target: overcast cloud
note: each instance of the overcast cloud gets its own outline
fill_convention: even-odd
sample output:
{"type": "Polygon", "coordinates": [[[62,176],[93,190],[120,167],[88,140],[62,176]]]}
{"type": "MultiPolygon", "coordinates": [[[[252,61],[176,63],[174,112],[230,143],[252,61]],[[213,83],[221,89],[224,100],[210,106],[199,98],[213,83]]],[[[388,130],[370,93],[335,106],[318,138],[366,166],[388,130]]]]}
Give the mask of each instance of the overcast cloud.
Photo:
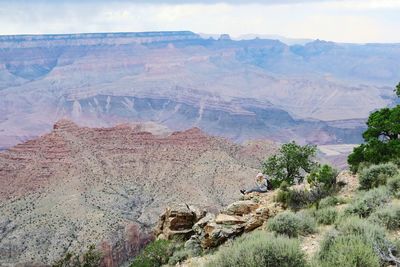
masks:
{"type": "Polygon", "coordinates": [[[230,0],[220,1],[202,0],[192,1],[174,0],[170,1],[162,0],[121,0],[117,1],[73,0],[40,0],[36,1],[10,0],[2,0],[0,7],[0,34],[31,34],[56,33],[101,32],[180,30],[190,30],[203,33],[228,33],[234,36],[251,33],[256,34],[276,34],[296,38],[316,38],[344,42],[400,42],[400,0],[345,0],[341,1],[325,0],[285,0],[230,0]]]}

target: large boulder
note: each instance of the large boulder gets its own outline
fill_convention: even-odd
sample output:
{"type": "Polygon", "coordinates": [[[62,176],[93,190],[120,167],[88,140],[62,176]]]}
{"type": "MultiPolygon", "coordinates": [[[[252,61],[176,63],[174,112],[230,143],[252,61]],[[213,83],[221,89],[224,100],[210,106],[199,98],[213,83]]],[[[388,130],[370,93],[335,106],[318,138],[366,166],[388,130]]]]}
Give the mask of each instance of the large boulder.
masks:
{"type": "Polygon", "coordinates": [[[159,238],[167,239],[169,240],[177,238],[181,238],[186,239],[190,237],[193,233],[193,225],[205,215],[205,212],[203,212],[199,209],[185,204],[176,204],[178,205],[173,205],[167,208],[164,213],[160,217],[158,223],[155,230],[155,235],[159,238]]]}

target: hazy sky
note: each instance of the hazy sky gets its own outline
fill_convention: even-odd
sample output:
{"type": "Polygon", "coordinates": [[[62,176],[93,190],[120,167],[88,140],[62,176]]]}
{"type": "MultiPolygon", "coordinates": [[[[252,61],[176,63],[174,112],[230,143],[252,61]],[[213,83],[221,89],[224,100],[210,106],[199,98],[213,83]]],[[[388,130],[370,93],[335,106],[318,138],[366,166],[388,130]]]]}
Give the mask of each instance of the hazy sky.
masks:
{"type": "Polygon", "coordinates": [[[400,0],[243,0],[228,0],[222,1],[200,0],[185,1],[181,0],[121,0],[117,1],[111,0],[0,0],[0,34],[24,34],[94,32],[184,30],[205,33],[228,33],[234,36],[251,33],[262,34],[277,34],[289,37],[300,38],[314,38],[345,42],[400,42],[400,0]]]}

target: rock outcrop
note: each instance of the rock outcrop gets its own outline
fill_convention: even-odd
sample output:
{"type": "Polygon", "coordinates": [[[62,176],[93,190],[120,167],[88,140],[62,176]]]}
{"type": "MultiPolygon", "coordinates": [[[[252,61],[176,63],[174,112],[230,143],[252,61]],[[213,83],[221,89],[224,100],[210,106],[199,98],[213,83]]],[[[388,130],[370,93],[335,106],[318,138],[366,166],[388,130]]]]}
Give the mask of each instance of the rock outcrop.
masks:
{"type": "Polygon", "coordinates": [[[220,245],[229,239],[250,231],[262,226],[268,219],[271,215],[275,215],[280,209],[277,204],[270,202],[271,198],[270,193],[263,197],[264,202],[256,202],[252,199],[258,194],[249,195],[247,200],[236,201],[228,206],[216,215],[210,212],[202,214],[201,218],[195,216],[188,206],[182,205],[178,208],[174,206],[167,208],[160,218],[159,223],[155,231],[157,238],[173,239],[177,236],[182,237],[186,237],[186,241],[185,246],[190,247],[206,249],[212,248],[220,245]],[[182,219],[176,219],[179,213],[183,219],[184,223],[176,225],[185,225],[177,232],[171,230],[170,222],[177,221],[182,221],[182,219]]]}
{"type": "Polygon", "coordinates": [[[166,239],[186,239],[194,233],[192,228],[195,223],[201,219],[206,215],[206,211],[202,211],[194,206],[190,206],[186,204],[181,204],[166,208],[168,209],[161,215],[155,231],[155,233],[159,238],[166,239]]]}

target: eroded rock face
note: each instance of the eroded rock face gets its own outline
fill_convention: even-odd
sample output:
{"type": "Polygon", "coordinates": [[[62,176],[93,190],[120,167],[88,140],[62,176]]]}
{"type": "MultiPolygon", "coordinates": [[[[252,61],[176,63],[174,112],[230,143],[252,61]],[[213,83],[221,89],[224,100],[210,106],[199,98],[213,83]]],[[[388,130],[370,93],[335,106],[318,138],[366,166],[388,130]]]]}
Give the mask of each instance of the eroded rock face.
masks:
{"type": "Polygon", "coordinates": [[[170,231],[169,222],[176,218],[175,214],[180,214],[183,220],[188,223],[183,223],[184,227],[180,228],[183,233],[176,233],[182,237],[189,233],[193,233],[186,243],[188,247],[193,246],[200,246],[204,249],[207,249],[218,246],[229,239],[253,230],[263,225],[268,220],[270,212],[268,206],[263,206],[251,200],[244,200],[235,202],[231,204],[220,213],[216,215],[209,213],[205,214],[201,219],[192,215],[195,214],[186,206],[168,208],[165,213],[161,215],[160,220],[155,232],[158,238],[163,238],[172,239],[175,233],[170,231]],[[176,210],[175,213],[170,211],[176,210]],[[195,217],[195,221],[191,220],[195,217]],[[192,225],[189,229],[190,223],[192,225]]]}
{"type": "Polygon", "coordinates": [[[194,232],[193,225],[202,218],[205,214],[205,212],[200,211],[200,209],[196,207],[185,204],[179,204],[167,208],[165,212],[161,215],[159,221],[155,230],[155,234],[161,238],[168,239],[168,240],[175,239],[186,239],[191,236],[194,232]]]}
{"type": "MultiPolygon", "coordinates": [[[[260,146],[239,146],[223,139],[208,136],[196,128],[163,136],[141,131],[127,124],[111,128],[93,128],[81,127],[67,120],[62,120],[55,124],[52,132],[39,138],[24,143],[0,153],[0,260],[0,265],[34,262],[40,264],[50,264],[69,252],[78,253],[92,244],[104,250],[106,266],[114,266],[135,254],[140,247],[150,238],[147,234],[155,225],[160,214],[169,203],[190,203],[189,208],[176,210],[174,219],[168,222],[172,228],[169,235],[186,227],[190,227],[204,215],[204,210],[193,208],[192,204],[202,206],[208,210],[217,210],[234,201],[238,196],[238,189],[249,186],[262,158],[257,155],[260,148],[264,156],[268,148],[260,146]],[[185,209],[190,209],[190,214],[185,213],[185,209]],[[183,214],[188,217],[181,221],[183,214]],[[190,222],[187,226],[186,219],[190,222]]],[[[193,234],[190,229],[186,235],[193,234]]]]}

